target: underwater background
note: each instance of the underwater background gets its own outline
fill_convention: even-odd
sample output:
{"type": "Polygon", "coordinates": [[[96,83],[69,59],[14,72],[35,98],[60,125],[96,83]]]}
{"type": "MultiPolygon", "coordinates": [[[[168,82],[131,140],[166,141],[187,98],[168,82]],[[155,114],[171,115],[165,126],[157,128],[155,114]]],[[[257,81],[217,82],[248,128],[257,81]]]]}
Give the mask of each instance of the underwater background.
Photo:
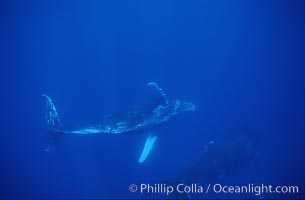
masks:
{"type": "MultiPolygon", "coordinates": [[[[300,194],[267,194],[262,198],[305,198],[305,79],[305,1],[200,1],[161,0],[149,1],[38,1],[6,0],[0,2],[1,72],[1,97],[0,178],[2,199],[31,198],[79,198],[119,199],[148,198],[169,198],[165,195],[132,193],[128,188],[130,184],[167,182],[199,159],[210,141],[225,142],[238,129],[245,127],[254,127],[258,139],[255,143],[255,157],[240,163],[237,158],[227,162],[233,169],[210,180],[200,179],[202,184],[218,182],[229,185],[238,185],[250,183],[280,185],[298,185],[300,194]],[[196,111],[183,113],[176,116],[157,130],[158,140],[146,161],[141,164],[137,162],[147,134],[103,135],[85,136],[65,135],[53,151],[45,152],[48,141],[43,94],[48,94],[52,98],[64,126],[79,128],[100,122],[104,115],[132,110],[146,105],[153,99],[146,84],[153,81],[157,82],[170,99],[179,99],[192,102],[196,105],[196,111]]],[[[194,194],[190,198],[259,198],[254,195],[194,194]]],[[[214,155],[216,160],[221,152],[214,155]]]]}

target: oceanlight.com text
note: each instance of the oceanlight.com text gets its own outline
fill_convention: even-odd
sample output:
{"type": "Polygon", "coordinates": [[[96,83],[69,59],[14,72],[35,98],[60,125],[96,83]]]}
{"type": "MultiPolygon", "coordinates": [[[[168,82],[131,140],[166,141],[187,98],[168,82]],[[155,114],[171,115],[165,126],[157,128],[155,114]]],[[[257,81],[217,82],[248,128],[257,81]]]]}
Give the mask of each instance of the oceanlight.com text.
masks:
{"type": "Polygon", "coordinates": [[[267,194],[267,193],[272,194],[295,194],[299,193],[299,187],[297,186],[281,186],[263,185],[265,184],[257,185],[251,184],[240,186],[231,186],[218,184],[214,184],[212,189],[214,193],[219,193],[242,194],[252,194],[256,195],[267,194]]]}

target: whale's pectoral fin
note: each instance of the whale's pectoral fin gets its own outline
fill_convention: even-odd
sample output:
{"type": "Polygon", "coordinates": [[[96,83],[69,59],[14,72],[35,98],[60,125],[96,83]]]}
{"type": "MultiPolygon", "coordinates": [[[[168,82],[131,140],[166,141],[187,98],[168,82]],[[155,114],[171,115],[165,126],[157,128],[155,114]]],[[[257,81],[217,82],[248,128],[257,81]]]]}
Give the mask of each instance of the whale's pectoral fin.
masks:
{"type": "Polygon", "coordinates": [[[167,105],[168,105],[168,101],[167,97],[162,88],[159,87],[157,83],[153,82],[151,82],[147,84],[148,86],[156,90],[164,102],[163,103],[167,105]]]}
{"type": "Polygon", "coordinates": [[[157,138],[157,136],[153,136],[152,134],[149,134],[147,138],[142,152],[140,157],[138,161],[139,163],[143,163],[145,161],[153,147],[157,138]]]}

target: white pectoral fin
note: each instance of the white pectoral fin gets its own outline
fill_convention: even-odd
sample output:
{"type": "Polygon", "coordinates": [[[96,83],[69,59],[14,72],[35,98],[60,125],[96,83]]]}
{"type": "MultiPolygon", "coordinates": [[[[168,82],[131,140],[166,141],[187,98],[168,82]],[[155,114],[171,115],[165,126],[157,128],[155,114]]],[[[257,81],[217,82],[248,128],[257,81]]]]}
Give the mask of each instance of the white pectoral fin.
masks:
{"type": "Polygon", "coordinates": [[[143,163],[145,161],[153,147],[155,142],[157,138],[157,136],[153,136],[150,134],[149,134],[146,140],[145,145],[142,152],[140,157],[138,161],[139,163],[143,163]]]}

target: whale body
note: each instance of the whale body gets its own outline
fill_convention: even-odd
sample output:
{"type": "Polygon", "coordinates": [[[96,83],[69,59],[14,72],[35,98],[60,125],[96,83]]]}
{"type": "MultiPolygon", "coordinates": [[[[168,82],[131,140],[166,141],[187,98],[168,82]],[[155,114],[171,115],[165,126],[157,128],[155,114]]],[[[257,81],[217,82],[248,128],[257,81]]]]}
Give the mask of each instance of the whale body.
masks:
{"type": "Polygon", "coordinates": [[[116,135],[125,134],[133,132],[137,133],[146,132],[150,132],[145,142],[144,148],[138,161],[139,163],[143,163],[146,159],[153,147],[157,138],[155,134],[151,132],[153,128],[168,121],[172,117],[182,112],[193,111],[197,108],[193,103],[179,100],[178,99],[172,100],[168,100],[166,95],[160,87],[154,82],[146,84],[158,93],[158,99],[156,103],[147,109],[143,111],[136,110],[118,115],[113,115],[105,116],[100,124],[86,127],[79,129],[66,129],[62,125],[54,103],[48,95],[43,95],[46,101],[46,107],[47,111],[46,118],[48,130],[49,144],[47,151],[49,151],[52,146],[57,143],[61,136],[65,134],[81,134],[85,135],[100,134],[109,134],[116,135]]]}

